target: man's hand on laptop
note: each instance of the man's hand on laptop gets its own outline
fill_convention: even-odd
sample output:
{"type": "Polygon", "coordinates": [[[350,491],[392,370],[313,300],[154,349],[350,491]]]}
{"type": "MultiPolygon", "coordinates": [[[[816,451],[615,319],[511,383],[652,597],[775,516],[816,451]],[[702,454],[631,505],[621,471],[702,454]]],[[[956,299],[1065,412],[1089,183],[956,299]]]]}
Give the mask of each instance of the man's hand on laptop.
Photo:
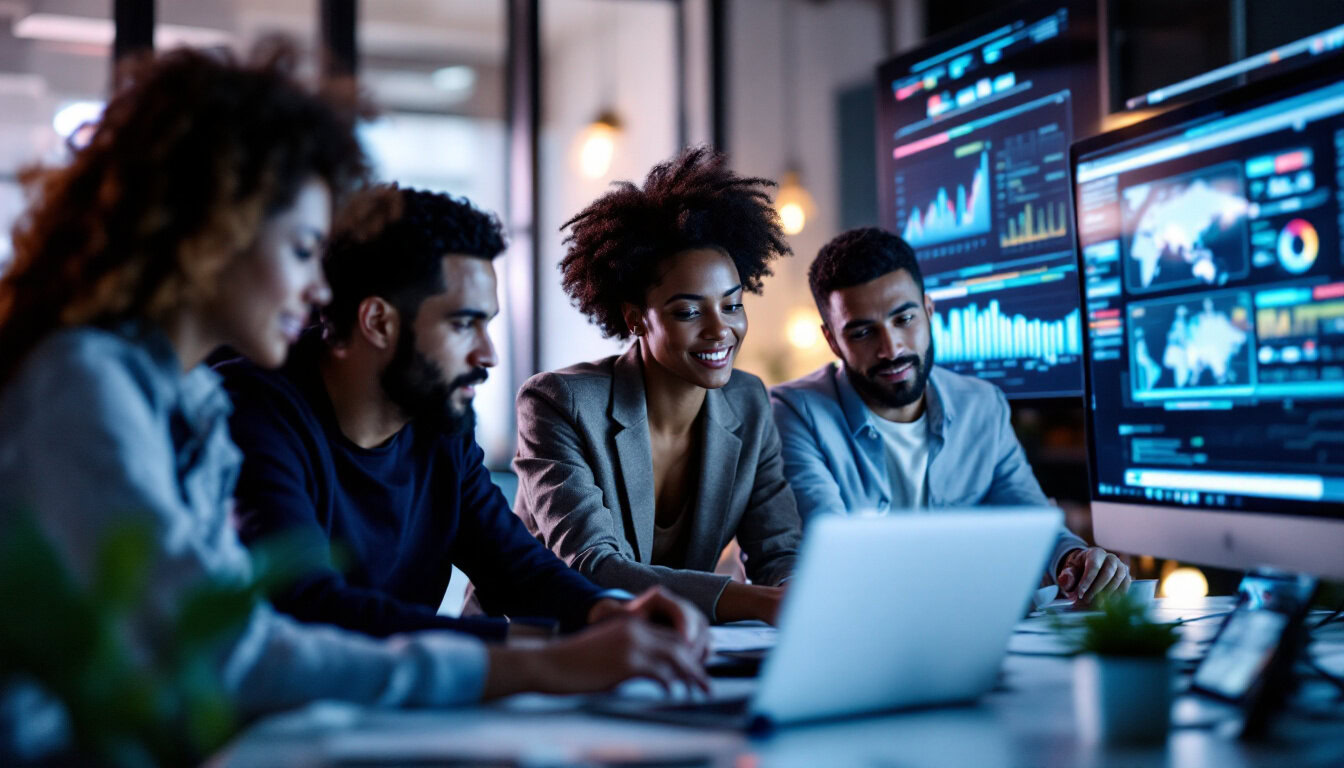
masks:
{"type": "Polygon", "coordinates": [[[1115,555],[1099,547],[1070,551],[1059,564],[1057,582],[1061,595],[1078,603],[1090,603],[1103,594],[1126,592],[1131,582],[1129,568],[1115,555]]]}
{"type": "Polygon", "coordinates": [[[697,659],[702,661],[708,657],[710,650],[710,636],[707,618],[691,604],[661,587],[650,588],[630,602],[608,599],[600,600],[591,607],[588,618],[590,625],[609,618],[625,615],[637,616],[651,623],[674,630],[693,649],[697,659]]]}
{"type": "Polygon", "coordinates": [[[611,616],[577,634],[533,647],[487,646],[489,658],[484,697],[490,699],[526,691],[565,694],[607,691],[630,678],[652,679],[670,693],[684,685],[691,690],[709,691],[709,683],[700,654],[673,629],[655,625],[632,613],[611,616]]]}

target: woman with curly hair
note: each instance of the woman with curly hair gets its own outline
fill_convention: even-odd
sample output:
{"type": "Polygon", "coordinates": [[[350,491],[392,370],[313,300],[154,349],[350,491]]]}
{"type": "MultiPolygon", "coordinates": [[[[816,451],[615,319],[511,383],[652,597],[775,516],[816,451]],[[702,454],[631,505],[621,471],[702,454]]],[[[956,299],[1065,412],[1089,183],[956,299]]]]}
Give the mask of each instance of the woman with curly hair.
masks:
{"type": "Polygon", "coordinates": [[[653,168],[641,188],[625,182],[567,222],[569,251],[560,264],[565,290],[606,336],[635,340],[624,354],[532,377],[518,394],[519,446],[514,466],[520,477],[517,511],[532,532],[568,563],[601,585],[635,591],[660,583],[692,601],[714,621],[774,620],[801,536],[799,514],[783,473],[779,440],[765,388],[759,378],[732,368],[748,327],[742,293],[759,293],[772,259],[789,251],[767,194],[768,180],[735,176],[721,155],[701,146],[653,168]],[[713,573],[720,554],[735,536],[745,556],[750,585],[713,573]]]}
{"type": "MultiPolygon", "coordinates": [[[[290,78],[291,58],[283,47],[252,67],[188,50],[141,62],[107,107],[89,142],[66,167],[32,174],[36,197],[14,237],[17,259],[0,288],[0,541],[29,514],[84,585],[94,580],[100,543],[128,525],[154,534],[146,593],[134,608],[128,637],[140,658],[173,658],[177,648],[176,611],[201,582],[246,583],[253,567],[228,518],[241,458],[228,433],[229,400],[204,360],[224,344],[268,368],[280,365],[314,308],[331,298],[320,260],[334,202],[366,176],[366,163],[354,131],[355,103],[309,93],[290,78]]],[[[540,649],[488,648],[473,638],[445,632],[423,632],[386,641],[291,620],[259,602],[243,627],[224,636],[216,672],[243,712],[289,707],[325,697],[385,705],[446,705],[528,689],[569,692],[604,689],[631,675],[703,683],[697,650],[681,643],[671,631],[638,622],[612,622],[540,649]]],[[[9,658],[7,669],[31,669],[22,658],[9,658]]]]}

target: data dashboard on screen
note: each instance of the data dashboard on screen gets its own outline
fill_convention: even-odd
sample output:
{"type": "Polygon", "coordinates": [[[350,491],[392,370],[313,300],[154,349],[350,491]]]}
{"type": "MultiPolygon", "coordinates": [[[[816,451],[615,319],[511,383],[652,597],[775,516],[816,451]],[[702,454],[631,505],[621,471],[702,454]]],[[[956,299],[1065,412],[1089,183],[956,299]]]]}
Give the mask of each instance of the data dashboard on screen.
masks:
{"type": "Polygon", "coordinates": [[[1068,154],[1072,140],[1096,132],[1100,119],[1096,2],[1062,2],[1017,4],[991,18],[978,20],[879,67],[879,178],[883,225],[909,242],[921,263],[926,291],[935,301],[932,333],[935,358],[943,367],[996,382],[1011,399],[1081,395],[1081,320],[1076,276],[1068,154]]]}
{"type": "Polygon", "coordinates": [[[1339,517],[1344,499],[1344,99],[1344,76],[1333,70],[1322,79],[1280,81],[1200,102],[1165,117],[1076,146],[1073,164],[1087,331],[1086,357],[1093,492],[1097,500],[1206,509],[1265,510],[1339,517]]]}

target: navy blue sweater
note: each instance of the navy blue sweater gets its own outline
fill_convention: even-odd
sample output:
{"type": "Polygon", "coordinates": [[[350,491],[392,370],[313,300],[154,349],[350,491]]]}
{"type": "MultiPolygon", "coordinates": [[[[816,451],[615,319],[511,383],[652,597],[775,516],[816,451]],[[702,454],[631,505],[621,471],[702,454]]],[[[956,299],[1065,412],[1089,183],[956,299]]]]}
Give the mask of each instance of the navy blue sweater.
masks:
{"type": "Polygon", "coordinates": [[[314,345],[300,343],[282,371],[266,371],[240,360],[218,366],[235,406],[229,429],[245,456],[236,492],[236,521],[241,539],[251,547],[280,533],[310,570],[271,598],[277,608],[303,621],[328,623],[377,636],[424,629],[454,629],[489,639],[503,638],[507,627],[501,618],[454,619],[435,615],[456,564],[471,580],[482,608],[493,616],[554,618],[567,630],[582,626],[601,589],[568,567],[527,532],[483,467],[483,453],[472,437],[451,437],[409,424],[382,446],[366,450],[349,441],[340,430],[319,373],[314,345]]]}

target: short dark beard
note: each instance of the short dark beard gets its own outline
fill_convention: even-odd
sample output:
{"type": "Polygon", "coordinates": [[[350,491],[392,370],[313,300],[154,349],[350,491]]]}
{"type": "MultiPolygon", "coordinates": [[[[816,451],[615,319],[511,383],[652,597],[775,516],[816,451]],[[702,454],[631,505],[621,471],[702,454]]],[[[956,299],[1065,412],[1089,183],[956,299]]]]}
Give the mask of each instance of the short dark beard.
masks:
{"type": "Polygon", "coordinates": [[[485,381],[488,376],[486,369],[478,368],[449,382],[445,381],[441,369],[418,350],[414,331],[408,326],[399,337],[393,358],[380,376],[380,381],[383,391],[408,419],[449,435],[457,436],[474,434],[475,412],[470,404],[459,410],[453,406],[452,395],[457,389],[485,381]]]}
{"type": "Polygon", "coordinates": [[[903,408],[916,402],[924,395],[935,357],[933,342],[931,338],[923,356],[909,355],[879,364],[862,373],[858,371],[845,362],[845,371],[854,387],[865,399],[890,408],[903,408]],[[876,380],[878,373],[884,370],[899,367],[908,363],[913,364],[916,368],[914,378],[906,385],[894,390],[876,380]]]}

